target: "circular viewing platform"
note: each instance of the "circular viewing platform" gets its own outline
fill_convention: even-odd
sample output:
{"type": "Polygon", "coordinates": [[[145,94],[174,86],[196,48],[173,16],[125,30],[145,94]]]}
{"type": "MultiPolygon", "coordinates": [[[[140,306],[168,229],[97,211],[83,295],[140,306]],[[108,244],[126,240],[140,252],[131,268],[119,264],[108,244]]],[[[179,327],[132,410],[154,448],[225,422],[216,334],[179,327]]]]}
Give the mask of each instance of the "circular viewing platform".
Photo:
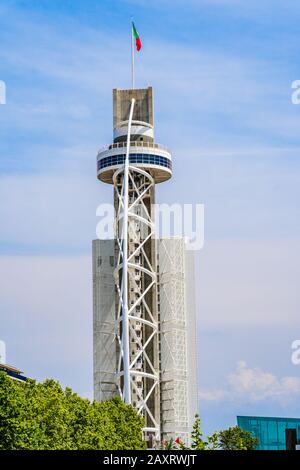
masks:
{"type": "MultiPolygon", "coordinates": [[[[130,144],[129,161],[130,165],[143,169],[151,174],[155,181],[156,184],[167,180],[172,177],[172,159],[171,154],[167,148],[159,144],[151,142],[133,141],[130,144]]],[[[112,178],[115,171],[124,165],[126,153],[126,142],[117,142],[105,147],[98,152],[97,159],[97,175],[98,179],[109,184],[113,184],[113,180],[112,178]]]]}

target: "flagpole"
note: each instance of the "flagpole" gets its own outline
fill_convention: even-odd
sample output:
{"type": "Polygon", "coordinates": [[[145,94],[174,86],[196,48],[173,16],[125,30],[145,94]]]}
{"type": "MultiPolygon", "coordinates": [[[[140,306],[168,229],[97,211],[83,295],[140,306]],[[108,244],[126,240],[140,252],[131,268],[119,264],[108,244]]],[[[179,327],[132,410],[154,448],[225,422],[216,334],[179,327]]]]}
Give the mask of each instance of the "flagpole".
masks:
{"type": "Polygon", "coordinates": [[[133,30],[132,25],[132,20],[131,22],[131,79],[132,89],[136,88],[135,87],[135,69],[134,44],[133,30]]]}

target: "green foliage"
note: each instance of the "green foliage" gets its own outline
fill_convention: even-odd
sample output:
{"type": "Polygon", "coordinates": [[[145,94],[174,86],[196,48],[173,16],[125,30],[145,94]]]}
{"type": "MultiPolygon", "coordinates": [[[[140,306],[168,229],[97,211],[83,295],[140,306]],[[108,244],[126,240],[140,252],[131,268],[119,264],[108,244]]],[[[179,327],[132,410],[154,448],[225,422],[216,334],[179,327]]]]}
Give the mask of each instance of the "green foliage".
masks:
{"type": "Polygon", "coordinates": [[[205,450],[205,443],[202,438],[203,434],[201,430],[201,421],[199,417],[196,413],[195,417],[195,421],[193,427],[193,429],[191,435],[192,442],[191,447],[192,449],[201,450],[205,450]]]}
{"type": "Polygon", "coordinates": [[[215,432],[210,436],[207,437],[207,441],[205,444],[205,450],[217,450],[219,447],[219,433],[215,432]]]}
{"type": "Polygon", "coordinates": [[[175,438],[177,439],[170,438],[170,440],[165,440],[162,442],[161,449],[164,450],[187,450],[190,448],[188,447],[187,447],[184,441],[179,437],[175,438]]]}
{"type": "MultiPolygon", "coordinates": [[[[145,444],[142,439],[143,418],[130,406],[125,404],[118,398],[100,403],[94,402],[81,398],[69,388],[63,390],[57,381],[50,380],[40,383],[30,380],[24,383],[12,380],[6,374],[0,372],[0,450],[28,449],[35,450],[61,450],[93,449],[112,450],[136,450],[145,449],[145,444]]],[[[200,418],[196,414],[191,439],[191,448],[195,450],[255,450],[260,442],[249,432],[243,430],[237,426],[213,434],[203,441],[200,418]]],[[[182,450],[187,449],[186,444],[178,437],[176,440],[164,441],[163,448],[167,450],[182,450]]]]}
{"type": "Polygon", "coordinates": [[[86,399],[81,398],[69,388],[63,390],[57,381],[50,380],[40,383],[30,380],[24,383],[12,380],[4,373],[0,373],[0,450],[28,449],[35,450],[47,449],[52,450],[63,449],[67,450],[88,449],[123,450],[144,449],[145,445],[142,439],[143,418],[139,416],[131,406],[125,404],[118,398],[100,403],[95,402],[91,403],[86,399]]]}
{"type": "MultiPolygon", "coordinates": [[[[216,432],[207,437],[207,442],[202,439],[201,422],[199,416],[195,414],[195,420],[191,436],[191,449],[198,450],[216,450],[220,449],[225,450],[255,450],[259,444],[259,440],[253,436],[250,432],[243,430],[237,426],[218,432],[216,432]]],[[[163,442],[163,450],[181,450],[188,449],[183,441],[178,438],[176,440],[172,439],[163,442]]]]}
{"type": "Polygon", "coordinates": [[[259,440],[253,436],[251,432],[244,430],[237,426],[222,431],[218,433],[219,437],[219,447],[224,450],[255,450],[259,444],[259,440]]]}
{"type": "Polygon", "coordinates": [[[162,443],[162,447],[160,447],[164,450],[175,450],[177,447],[174,439],[172,438],[168,441],[169,440],[164,440],[162,443]]]}
{"type": "Polygon", "coordinates": [[[255,450],[259,444],[259,440],[254,437],[252,433],[244,430],[237,426],[218,432],[213,433],[210,437],[209,435],[206,442],[202,440],[201,422],[199,416],[196,415],[191,436],[192,440],[191,448],[199,450],[215,450],[219,449],[226,450],[255,450]]]}
{"type": "Polygon", "coordinates": [[[182,450],[188,450],[189,448],[185,443],[185,442],[178,438],[175,442],[177,443],[179,449],[182,450]]]}

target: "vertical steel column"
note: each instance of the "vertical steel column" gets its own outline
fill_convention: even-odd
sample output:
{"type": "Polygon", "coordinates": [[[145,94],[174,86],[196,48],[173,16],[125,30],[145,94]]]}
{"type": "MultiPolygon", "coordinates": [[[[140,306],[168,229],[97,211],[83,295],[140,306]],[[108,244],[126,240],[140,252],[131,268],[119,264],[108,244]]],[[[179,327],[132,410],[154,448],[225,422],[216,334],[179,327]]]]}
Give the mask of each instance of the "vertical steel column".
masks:
{"type": "Polygon", "coordinates": [[[124,402],[131,405],[130,367],[129,336],[128,313],[128,202],[129,180],[129,159],[130,143],[131,125],[135,101],[132,97],[131,104],[128,125],[126,156],[124,166],[124,174],[123,213],[123,269],[122,276],[123,288],[122,292],[123,296],[122,323],[122,340],[123,357],[124,379],[124,402]]]}

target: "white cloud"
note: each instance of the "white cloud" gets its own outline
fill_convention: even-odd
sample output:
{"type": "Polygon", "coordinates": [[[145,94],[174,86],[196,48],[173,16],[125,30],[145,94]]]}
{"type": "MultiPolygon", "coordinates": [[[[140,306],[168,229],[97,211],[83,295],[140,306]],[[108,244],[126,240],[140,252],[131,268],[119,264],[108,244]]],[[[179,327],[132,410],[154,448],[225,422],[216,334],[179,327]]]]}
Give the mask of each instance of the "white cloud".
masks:
{"type": "Polygon", "coordinates": [[[209,402],[222,401],[226,399],[228,395],[226,391],[224,390],[219,389],[207,390],[202,390],[202,388],[199,392],[200,406],[202,401],[206,402],[208,401],[209,402]]]}
{"type": "MultiPolygon", "coordinates": [[[[254,59],[246,55],[231,55],[230,49],[220,50],[209,44],[202,48],[178,42],[150,37],[136,63],[137,85],[153,84],[158,97],[160,113],[163,118],[159,133],[172,129],[173,144],[180,145],[178,134],[185,143],[192,142],[197,134],[199,148],[215,142],[224,144],[226,139],[235,146],[244,139],[243,145],[253,145],[253,136],[248,132],[254,129],[258,134],[270,132],[275,136],[298,136],[298,119],[296,109],[290,105],[289,90],[291,81],[298,77],[289,77],[288,73],[269,60],[254,59]],[[176,103],[176,113],[170,113],[170,102],[176,103]],[[220,123],[226,122],[226,136],[220,129],[220,123]],[[240,129],[237,134],[229,126],[240,129]]],[[[71,133],[70,122],[76,129],[73,138],[79,133],[82,138],[89,125],[95,133],[101,125],[95,127],[95,118],[99,109],[105,109],[109,114],[111,87],[127,87],[130,77],[129,62],[123,59],[130,55],[127,44],[122,34],[114,31],[113,37],[107,33],[103,24],[97,29],[90,28],[82,24],[76,24],[76,37],[73,33],[75,26],[66,22],[65,28],[32,18],[16,11],[10,26],[13,32],[2,31],[3,46],[0,52],[0,57],[5,67],[27,78],[23,85],[14,83],[14,93],[9,93],[13,108],[6,107],[6,119],[3,126],[24,126],[27,130],[31,124],[37,129],[54,130],[56,134],[71,133]],[[28,85],[27,80],[34,76],[39,78],[39,84],[28,85]],[[30,31],[25,41],[23,31],[30,31]],[[29,105],[26,101],[33,100],[29,105]]],[[[255,137],[257,143],[263,139],[255,137]]]]}
{"type": "Polygon", "coordinates": [[[293,376],[278,377],[271,373],[265,371],[258,367],[252,368],[248,367],[244,361],[240,361],[237,365],[236,370],[227,376],[227,385],[225,389],[204,390],[200,390],[199,395],[200,401],[228,401],[253,403],[268,400],[277,401],[281,403],[285,403],[300,396],[300,378],[293,376]]]}
{"type": "Polygon", "coordinates": [[[237,396],[246,397],[252,401],[269,399],[279,399],[295,395],[300,394],[300,378],[296,377],[285,377],[279,378],[269,372],[265,372],[259,368],[249,368],[243,360],[237,364],[237,370],[233,373],[229,375],[228,380],[231,391],[237,396]]]}

